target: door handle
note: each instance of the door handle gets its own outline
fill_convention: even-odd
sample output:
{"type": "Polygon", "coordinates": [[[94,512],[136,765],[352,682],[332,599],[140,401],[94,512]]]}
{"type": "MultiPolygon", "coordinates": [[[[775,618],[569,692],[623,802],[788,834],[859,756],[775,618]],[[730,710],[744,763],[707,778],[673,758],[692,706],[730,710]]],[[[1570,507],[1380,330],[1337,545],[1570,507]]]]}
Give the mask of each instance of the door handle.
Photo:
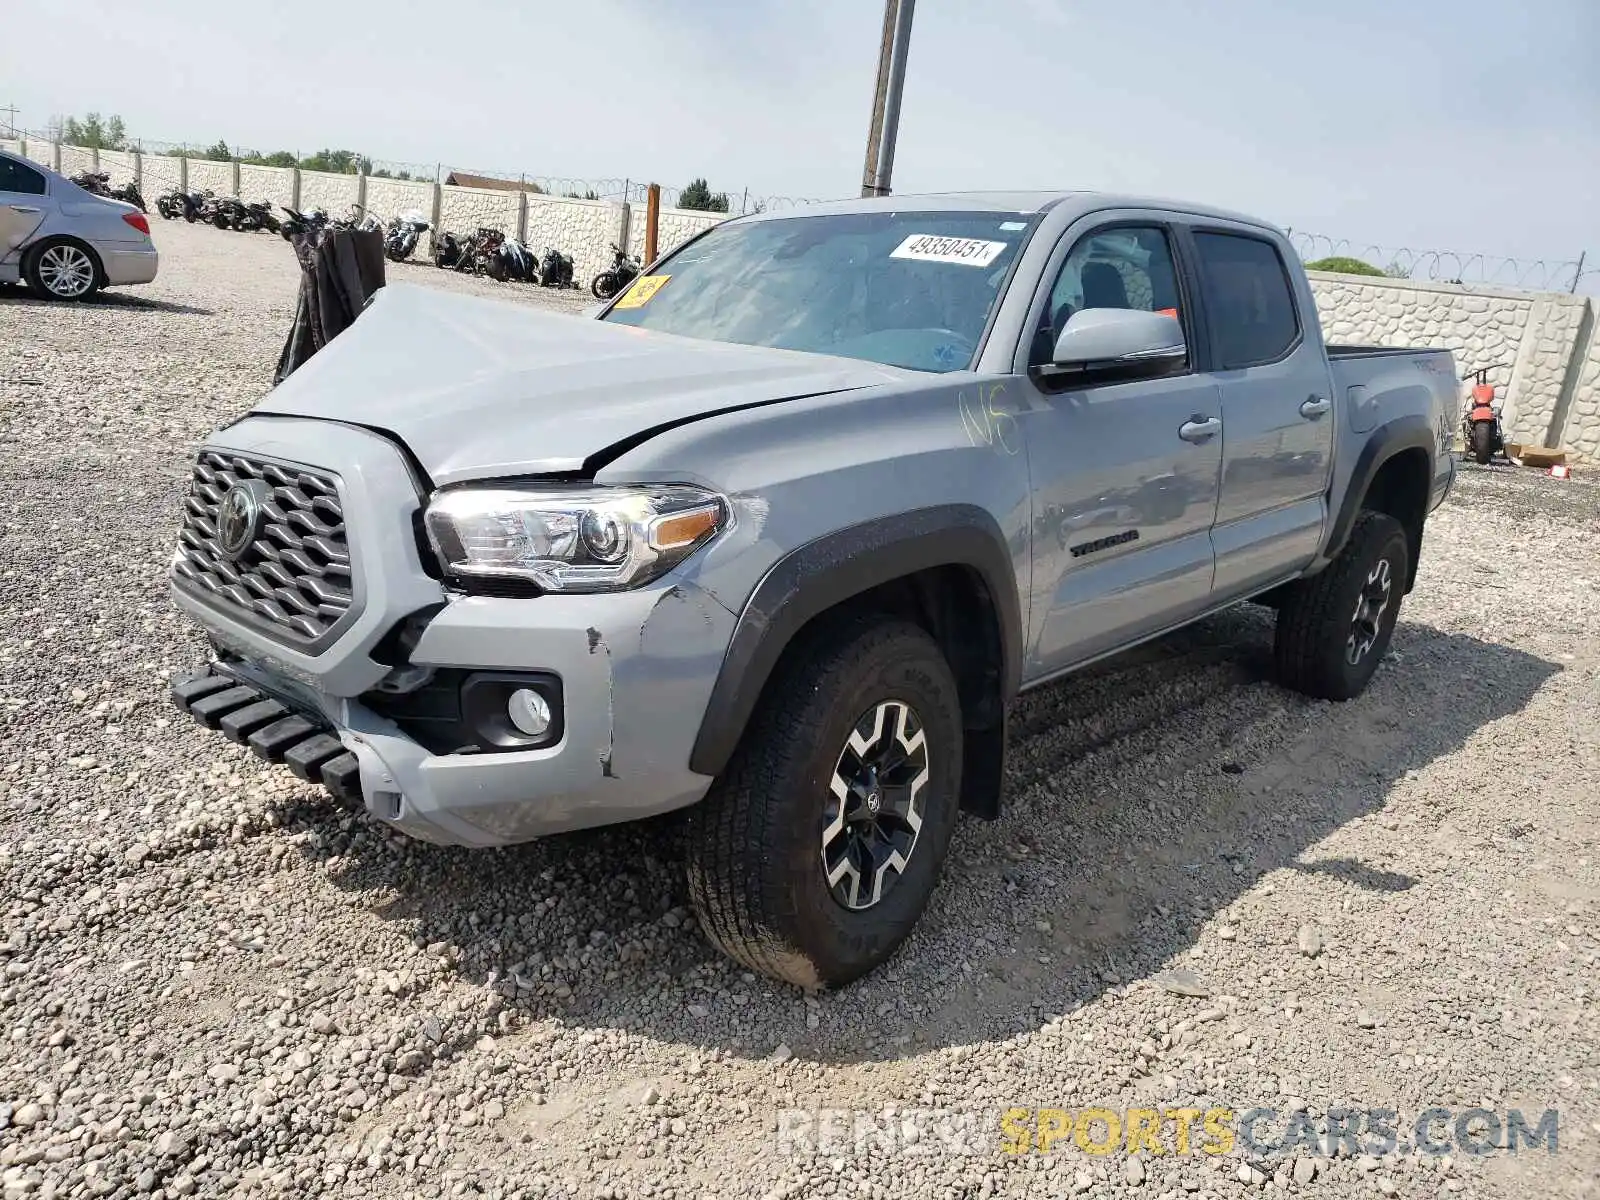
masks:
{"type": "Polygon", "coordinates": [[[9,205],[8,207],[13,211],[20,213],[31,214],[35,214],[41,211],[38,207],[18,205],[9,205]]]}
{"type": "Polygon", "coordinates": [[[1313,420],[1317,419],[1330,412],[1331,404],[1327,398],[1313,395],[1303,402],[1299,407],[1299,412],[1303,417],[1313,420]]]}
{"type": "Polygon", "coordinates": [[[1179,435],[1183,440],[1193,443],[1203,443],[1218,434],[1222,428],[1221,419],[1214,417],[1207,418],[1197,414],[1180,427],[1179,435]]]}

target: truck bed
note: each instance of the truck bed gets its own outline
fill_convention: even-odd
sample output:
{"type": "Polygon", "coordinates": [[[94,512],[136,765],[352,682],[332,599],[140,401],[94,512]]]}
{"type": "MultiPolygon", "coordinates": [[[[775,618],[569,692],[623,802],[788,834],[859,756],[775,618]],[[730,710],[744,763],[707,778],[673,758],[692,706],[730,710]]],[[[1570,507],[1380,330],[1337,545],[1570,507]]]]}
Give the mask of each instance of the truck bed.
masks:
{"type": "Polygon", "coordinates": [[[1444,349],[1340,345],[1326,346],[1336,392],[1343,401],[1352,432],[1364,433],[1396,412],[1455,412],[1459,405],[1459,384],[1452,352],[1444,349]],[[1419,402],[1419,388],[1433,393],[1434,405],[1419,402]]]}

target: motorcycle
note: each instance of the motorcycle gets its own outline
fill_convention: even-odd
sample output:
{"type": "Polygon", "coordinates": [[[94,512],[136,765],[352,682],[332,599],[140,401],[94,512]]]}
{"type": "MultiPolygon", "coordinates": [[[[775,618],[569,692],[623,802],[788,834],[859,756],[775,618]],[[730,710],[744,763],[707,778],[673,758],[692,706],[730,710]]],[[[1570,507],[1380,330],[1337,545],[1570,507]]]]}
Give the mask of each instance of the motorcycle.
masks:
{"type": "Polygon", "coordinates": [[[539,284],[544,287],[566,288],[576,286],[573,282],[573,260],[558,250],[547,247],[540,265],[539,284]]]}
{"type": "Polygon", "coordinates": [[[184,193],[176,189],[171,192],[157,197],[156,203],[158,212],[163,219],[172,220],[183,216],[188,209],[189,197],[184,193]]]}
{"type": "Polygon", "coordinates": [[[638,260],[625,252],[621,247],[613,244],[611,248],[614,255],[613,265],[596,276],[590,284],[591,293],[596,299],[608,300],[626,288],[639,274],[642,268],[638,260]]]}
{"type": "Polygon", "coordinates": [[[112,187],[109,182],[109,173],[102,171],[85,171],[71,177],[71,182],[92,194],[132,204],[142,212],[148,212],[147,207],[136,185],[131,182],[120,187],[112,187]]]}
{"type": "Polygon", "coordinates": [[[442,269],[459,269],[459,264],[463,258],[464,240],[447,231],[442,231],[434,238],[432,256],[435,266],[442,269]]]}
{"type": "Polygon", "coordinates": [[[507,263],[500,252],[506,237],[501,230],[481,226],[471,241],[468,270],[475,274],[485,275],[494,280],[504,282],[508,276],[507,263]]]}
{"type": "Polygon", "coordinates": [[[385,255],[393,262],[407,261],[415,250],[421,235],[431,228],[430,223],[422,219],[419,213],[412,211],[396,217],[389,224],[385,238],[385,255]]]}
{"type": "Polygon", "coordinates": [[[1492,367],[1475,368],[1462,377],[1464,381],[1470,379],[1475,381],[1470,391],[1470,401],[1462,421],[1462,431],[1467,455],[1480,464],[1488,464],[1498,452],[1510,460],[1505,444],[1501,405],[1495,403],[1495,388],[1487,379],[1489,371],[1504,369],[1505,364],[1492,367]]]}
{"type": "Polygon", "coordinates": [[[538,283],[538,261],[535,255],[518,239],[505,239],[499,247],[498,254],[504,265],[505,277],[514,281],[538,283]]]}
{"type": "Polygon", "coordinates": [[[292,240],[296,235],[310,234],[319,236],[331,223],[326,212],[319,208],[303,211],[280,205],[282,209],[287,215],[287,219],[279,223],[278,232],[287,240],[292,240]]]}
{"type": "Polygon", "coordinates": [[[281,232],[281,224],[272,212],[272,205],[266,201],[242,204],[235,217],[234,228],[240,231],[251,231],[264,230],[276,234],[281,232]]]}

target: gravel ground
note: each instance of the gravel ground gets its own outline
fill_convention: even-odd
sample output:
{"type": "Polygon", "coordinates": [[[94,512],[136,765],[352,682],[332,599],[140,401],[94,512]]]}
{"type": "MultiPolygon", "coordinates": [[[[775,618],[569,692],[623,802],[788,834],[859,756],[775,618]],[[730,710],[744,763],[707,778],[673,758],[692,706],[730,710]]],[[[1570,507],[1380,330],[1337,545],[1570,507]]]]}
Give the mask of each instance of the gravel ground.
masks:
{"type": "MultiPolygon", "coordinates": [[[[170,711],[165,680],[199,645],[168,604],[162,582],[194,444],[263,393],[289,322],[296,276],[281,240],[158,223],[159,281],[80,307],[39,305],[0,288],[0,1030],[0,1172],[5,1196],[403,1196],[1424,1196],[1600,1196],[1600,836],[1600,487],[1508,469],[1469,469],[1430,525],[1420,580],[1371,692],[1346,706],[1307,702],[1268,681],[1269,615],[1252,608],[1223,616],[1018,705],[1007,817],[962,823],[945,882],[913,940],[888,968],[844,993],[811,999],[735,970],[708,948],[687,914],[672,821],[572,836],[502,852],[452,851],[400,841],[170,711]],[[1050,1155],[999,1153],[1000,1111],[1009,1107],[1270,1107],[1319,1119],[1334,1106],[1395,1108],[1403,1130],[1424,1108],[1559,1109],[1559,1150],[1479,1155],[1093,1156],[1064,1140],[1050,1155]],[[928,1142],[780,1154],[778,1110],[814,1105],[863,1110],[897,1132],[915,1109],[978,1113],[984,1153],[927,1152],[928,1142]]],[[[580,302],[413,267],[395,275],[538,303],[580,302]]]]}

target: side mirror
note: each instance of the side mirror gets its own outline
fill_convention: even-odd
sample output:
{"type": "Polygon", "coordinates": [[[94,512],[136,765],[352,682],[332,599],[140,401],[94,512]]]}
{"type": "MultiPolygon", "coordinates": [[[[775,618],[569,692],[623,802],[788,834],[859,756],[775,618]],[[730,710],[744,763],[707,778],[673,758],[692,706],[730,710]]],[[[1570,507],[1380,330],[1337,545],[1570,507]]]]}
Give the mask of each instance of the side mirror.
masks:
{"type": "Polygon", "coordinates": [[[1162,374],[1179,366],[1186,360],[1187,351],[1181,323],[1169,314],[1127,309],[1087,308],[1073,314],[1058,335],[1052,355],[1054,367],[1076,371],[1109,368],[1136,373],[1162,374]]]}

